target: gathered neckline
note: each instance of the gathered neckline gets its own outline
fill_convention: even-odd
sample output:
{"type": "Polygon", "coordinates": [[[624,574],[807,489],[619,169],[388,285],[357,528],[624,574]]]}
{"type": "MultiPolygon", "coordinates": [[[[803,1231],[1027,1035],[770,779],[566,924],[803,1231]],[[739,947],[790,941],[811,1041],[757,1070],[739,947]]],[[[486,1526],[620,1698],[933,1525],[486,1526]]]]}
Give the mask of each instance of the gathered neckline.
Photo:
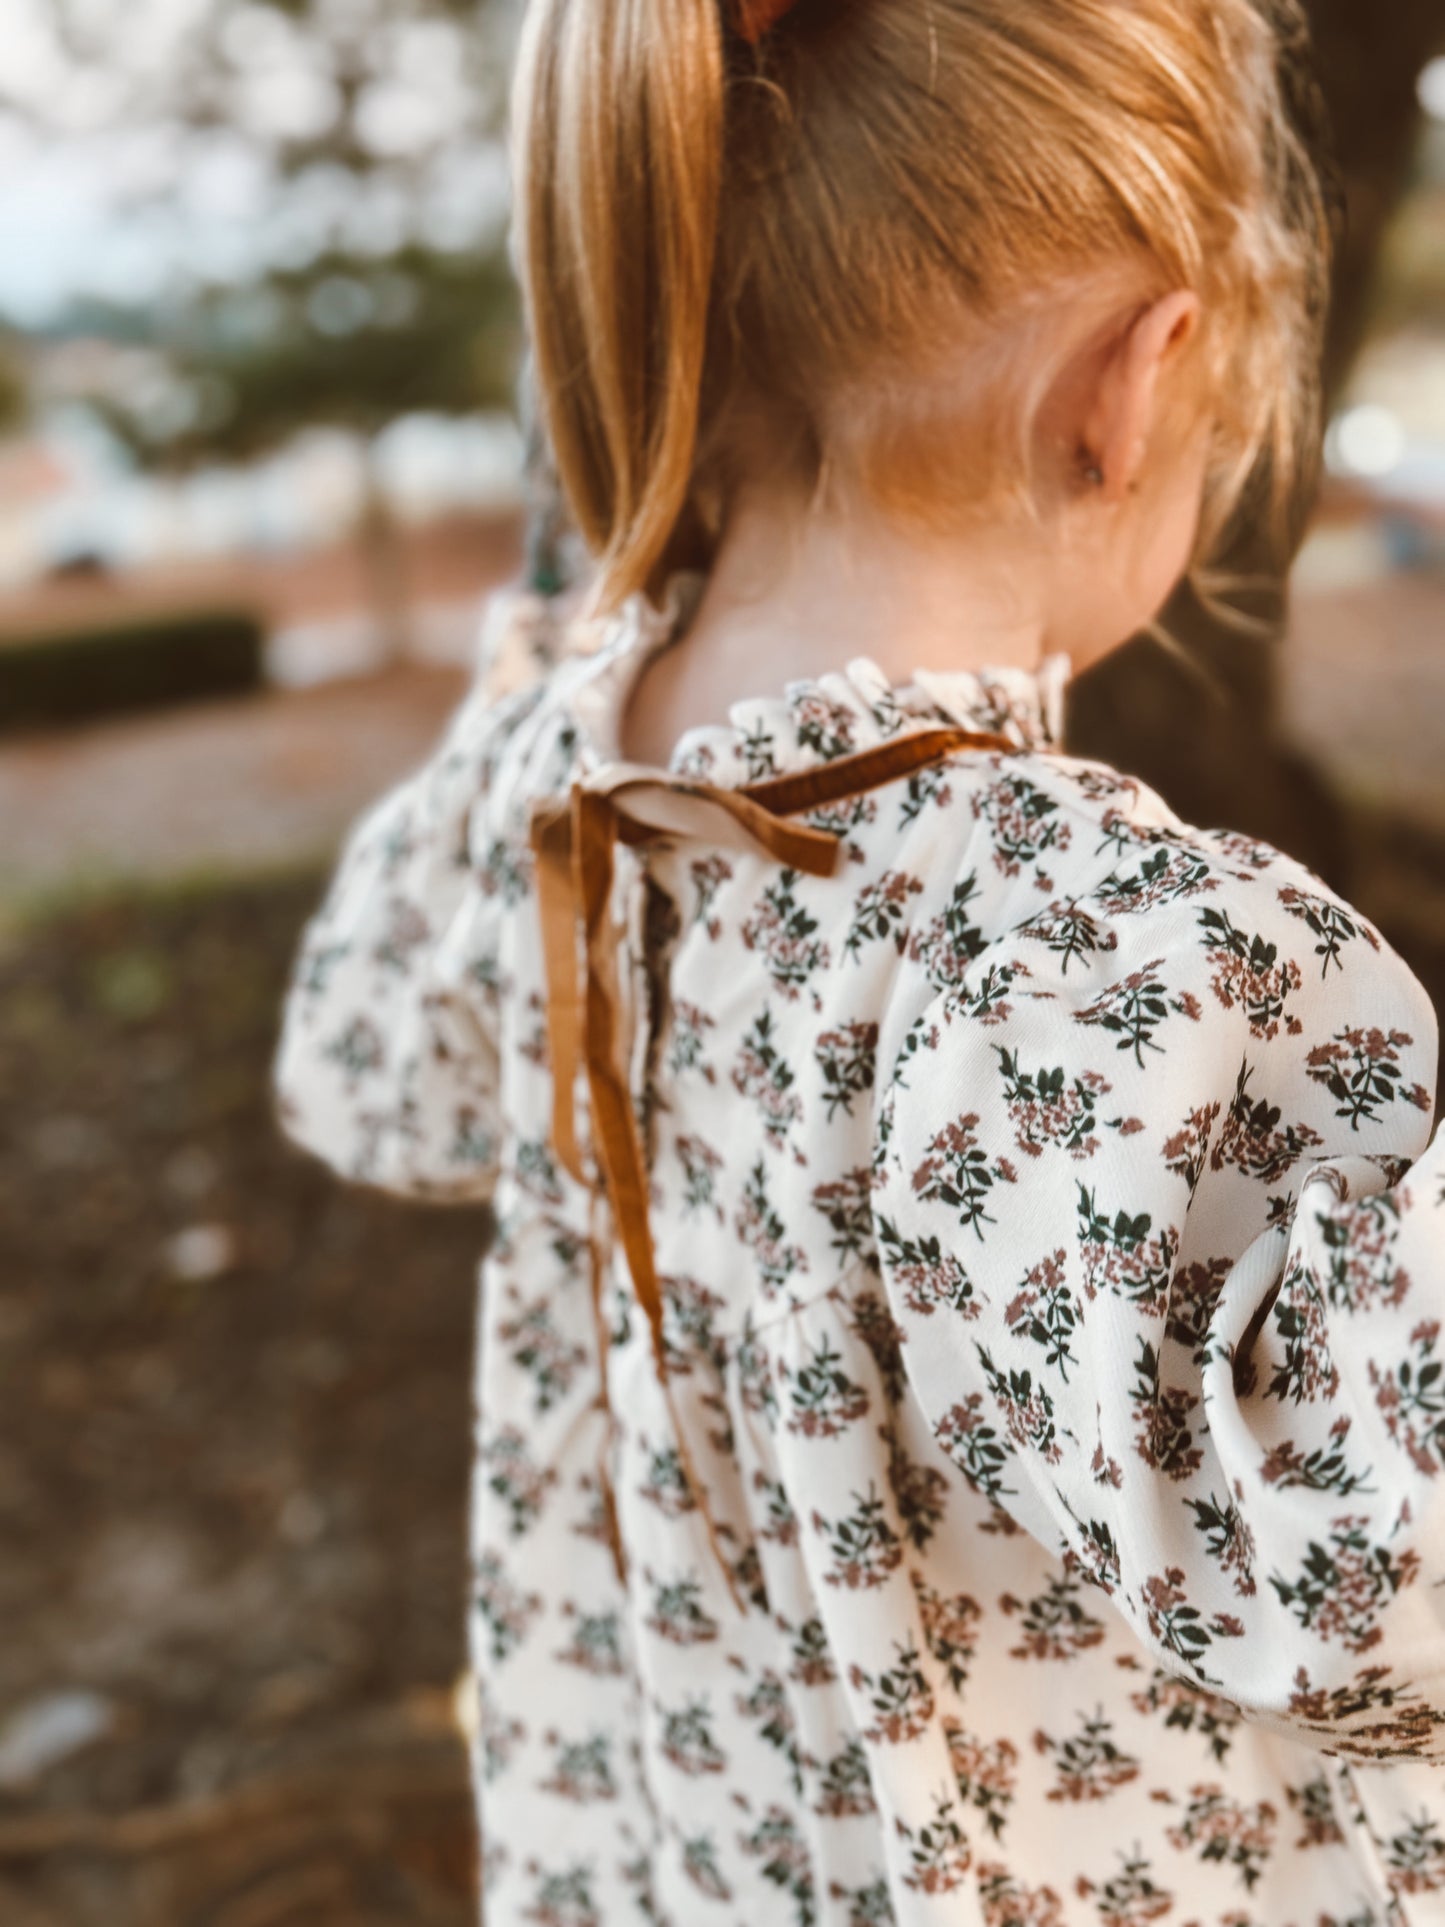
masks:
{"type": "MultiPolygon", "coordinates": [[[[690,777],[721,786],[740,786],[880,743],[913,725],[949,721],[974,730],[1000,734],[1023,749],[1057,748],[1062,740],[1064,695],[1073,670],[1068,655],[1054,651],[1034,671],[1010,664],[953,670],[915,668],[907,682],[893,683],[874,659],[863,653],[820,675],[790,678],[779,690],[741,697],[728,704],[726,720],[691,725],[677,738],[665,767],[669,774],[690,777]]],[[[647,663],[672,641],[697,604],[705,577],[692,571],[671,576],[659,603],[634,593],[605,625],[572,697],[578,724],[596,764],[621,762],[620,727],[629,699],[647,663]]]]}

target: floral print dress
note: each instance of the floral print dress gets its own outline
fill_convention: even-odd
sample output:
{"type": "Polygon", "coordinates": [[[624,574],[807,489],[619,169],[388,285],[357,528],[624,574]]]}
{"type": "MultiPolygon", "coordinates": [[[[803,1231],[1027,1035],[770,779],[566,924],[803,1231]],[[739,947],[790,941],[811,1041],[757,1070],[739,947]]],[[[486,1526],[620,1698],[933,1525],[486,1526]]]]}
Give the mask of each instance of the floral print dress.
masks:
{"type": "Polygon", "coordinates": [[[677,742],[669,773],[735,788],[948,721],[1003,734],[1015,750],[966,750],[809,818],[843,840],[831,878],[680,837],[617,853],[621,972],[638,1016],[628,1058],[666,1316],[667,1398],[603,1206],[557,1160],[528,807],[616,759],[618,718],[642,662],[677,635],[698,584],[687,576],[564,650],[545,638],[527,675],[525,600],[430,762],[356,828],[296,965],[276,1072],[286,1128],[351,1179],[434,1200],[492,1199],[496,1229],[480,1272],[469,1621],[479,1711],[474,1773],[488,1927],[773,1927],[1423,1927],[1445,1916],[1445,1143],[1431,1142],[1437,1020],[1421,985],[1370,925],[1300,864],[1255,840],[1182,824],[1152,791],[1058,744],[1066,665],[888,680],[870,657],[744,702],[677,742]],[[705,1534],[681,1447],[703,1481],[717,1539],[705,1534]],[[614,1561],[604,1502],[611,1493],[626,1568],[614,1561]]]}

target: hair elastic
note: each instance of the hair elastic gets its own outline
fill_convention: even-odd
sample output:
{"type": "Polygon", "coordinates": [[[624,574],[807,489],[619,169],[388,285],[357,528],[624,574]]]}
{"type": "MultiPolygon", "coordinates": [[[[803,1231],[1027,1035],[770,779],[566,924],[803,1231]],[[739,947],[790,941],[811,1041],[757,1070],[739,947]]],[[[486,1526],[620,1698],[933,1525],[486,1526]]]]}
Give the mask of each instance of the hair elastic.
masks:
{"type": "Polygon", "coordinates": [[[794,4],[796,0],[731,0],[730,10],[734,26],[741,37],[751,45],[756,45],[762,38],[794,4]]]}

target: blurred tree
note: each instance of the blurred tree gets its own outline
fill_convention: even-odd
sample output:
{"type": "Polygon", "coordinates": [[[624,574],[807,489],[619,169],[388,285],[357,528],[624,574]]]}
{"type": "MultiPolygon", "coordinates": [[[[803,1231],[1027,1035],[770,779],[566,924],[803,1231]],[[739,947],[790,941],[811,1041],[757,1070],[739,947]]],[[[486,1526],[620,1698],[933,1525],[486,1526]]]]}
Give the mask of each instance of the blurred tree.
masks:
{"type": "Polygon", "coordinates": [[[1331,391],[1338,392],[1359,350],[1378,286],[1376,270],[1382,244],[1411,176],[1420,133],[1419,76],[1430,57],[1445,51],[1445,8],[1440,0],[1390,0],[1389,8],[1372,8],[1357,0],[1309,0],[1312,28],[1346,193],[1346,220],[1335,283],[1327,377],[1331,391]]]}
{"type": "Polygon", "coordinates": [[[409,603],[403,546],[375,458],[376,438],[389,422],[415,410],[451,415],[512,405],[520,337],[514,282],[500,252],[454,253],[409,243],[381,260],[328,251],[301,267],[276,271],[240,290],[199,290],[162,338],[166,367],[165,389],[135,399],[123,391],[90,395],[90,405],[145,463],[174,468],[211,460],[245,460],[284,443],[303,426],[325,424],[352,429],[371,452],[360,534],[376,620],[391,658],[405,653],[409,639],[409,603]],[[264,327],[236,327],[237,309],[264,301],[264,327]]]}
{"type": "MultiPolygon", "coordinates": [[[[415,409],[454,415],[512,404],[520,341],[515,285],[506,263],[507,182],[499,132],[516,6],[497,0],[202,0],[192,9],[103,9],[83,0],[44,0],[65,87],[11,99],[0,74],[0,103],[63,135],[77,83],[88,85],[114,127],[144,127],[173,158],[130,198],[134,221],[188,207],[197,243],[144,313],[144,332],[158,359],[154,381],[122,381],[82,396],[146,463],[173,468],[258,454],[314,424],[342,425],[370,442],[389,421],[415,409]],[[165,15],[164,57],[138,61],[135,46],[165,15]]],[[[406,597],[394,524],[373,463],[361,532],[378,615],[394,650],[404,643],[406,597]]],[[[86,328],[133,341],[137,313],[88,306],[86,328]]]]}
{"type": "Polygon", "coordinates": [[[0,335],[0,433],[8,432],[21,424],[29,412],[29,387],[21,351],[0,335]]]}

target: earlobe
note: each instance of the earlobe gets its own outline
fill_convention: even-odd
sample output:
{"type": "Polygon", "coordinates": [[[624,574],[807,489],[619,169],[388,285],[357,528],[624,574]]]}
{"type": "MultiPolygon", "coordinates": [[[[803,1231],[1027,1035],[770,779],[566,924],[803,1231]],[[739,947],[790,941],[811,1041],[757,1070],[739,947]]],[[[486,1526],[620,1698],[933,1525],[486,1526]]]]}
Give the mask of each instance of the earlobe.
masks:
{"type": "Polygon", "coordinates": [[[1085,464],[1100,475],[1104,499],[1119,502],[1137,488],[1155,422],[1158,385],[1163,364],[1193,335],[1200,311],[1199,297],[1190,290],[1176,290],[1137,314],[1116,339],[1098,384],[1084,432],[1085,464]]]}

